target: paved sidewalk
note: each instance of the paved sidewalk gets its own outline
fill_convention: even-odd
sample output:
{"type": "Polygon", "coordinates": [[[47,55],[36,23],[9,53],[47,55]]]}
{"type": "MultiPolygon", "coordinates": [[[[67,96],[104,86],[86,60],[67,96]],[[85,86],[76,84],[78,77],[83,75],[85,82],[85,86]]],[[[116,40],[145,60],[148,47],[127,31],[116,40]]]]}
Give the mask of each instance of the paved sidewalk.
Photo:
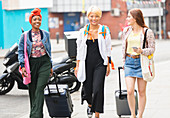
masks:
{"type": "MultiPolygon", "coordinates": [[[[170,50],[170,40],[168,41],[160,40],[156,40],[156,49],[154,58],[155,62],[156,76],[152,83],[148,83],[147,88],[147,98],[146,109],[145,109],[143,118],[170,118],[170,93],[169,95],[170,87],[170,53],[166,50],[170,50]]],[[[121,40],[112,40],[112,44],[113,48],[112,54],[113,60],[115,64],[116,69],[115,71],[111,71],[110,76],[106,77],[105,86],[105,97],[104,114],[102,114],[100,118],[118,118],[116,111],[116,105],[114,92],[119,88],[118,85],[118,74],[117,67],[121,65],[121,40]],[[120,46],[115,46],[118,45],[120,46]]],[[[16,88],[17,90],[8,94],[5,96],[1,96],[1,103],[0,118],[28,118],[29,116],[29,104],[28,91],[20,91],[16,88]],[[3,104],[3,100],[8,100],[8,104],[3,104]],[[19,102],[21,107],[15,108],[15,107],[19,102]],[[21,113],[20,111],[25,111],[21,113]],[[21,92],[23,93],[25,94],[21,94],[21,92]]],[[[87,104],[81,105],[80,93],[81,89],[79,91],[72,94],[71,95],[74,107],[73,108],[74,110],[72,114],[72,118],[87,118],[86,111],[87,104]]],[[[60,40],[58,45],[56,40],[51,40],[52,48],[52,52],[53,54],[59,52],[65,52],[64,41],[65,40],[60,40]]],[[[44,118],[49,118],[48,110],[47,109],[46,104],[45,102],[44,109],[44,118]]],[[[123,71],[122,74],[121,78],[122,84],[122,89],[125,89],[125,81],[123,75],[123,71]]],[[[7,50],[5,48],[4,50],[0,50],[0,54],[3,58],[3,56],[7,50]]],[[[121,118],[129,118],[129,116],[124,116],[121,118]]]]}
{"type": "MultiPolygon", "coordinates": [[[[60,39],[58,44],[57,45],[57,40],[55,39],[51,39],[51,49],[52,53],[55,53],[67,51],[65,49],[65,40],[64,39],[60,39]]],[[[0,49],[0,59],[4,58],[4,57],[8,51],[10,49],[0,49]]],[[[121,40],[112,40],[112,46],[122,45],[121,44],[121,40]]]]}
{"type": "MultiPolygon", "coordinates": [[[[170,84],[169,86],[170,81],[169,74],[170,70],[169,65],[170,67],[170,61],[164,61],[166,62],[161,62],[155,65],[157,75],[153,81],[154,82],[148,83],[147,88],[147,100],[146,107],[143,118],[170,118],[170,93],[169,95],[170,88],[170,84]],[[161,71],[164,70],[163,72],[161,71]]],[[[111,71],[111,72],[110,76],[106,78],[105,87],[105,105],[104,113],[103,115],[102,113],[100,118],[119,118],[117,115],[116,108],[115,98],[114,95],[114,91],[118,89],[118,83],[117,70],[115,71],[111,71]]],[[[81,104],[80,93],[80,89],[79,91],[72,94],[71,93],[72,101],[74,106],[74,110],[72,114],[72,118],[87,118],[86,111],[87,105],[85,101],[84,103],[86,104],[82,105],[81,104]]],[[[49,118],[49,114],[45,103],[44,108],[44,118],[49,118]]],[[[29,111],[26,112],[24,116],[18,118],[28,118],[29,114],[29,111]]],[[[125,86],[124,82],[124,78],[122,76],[122,86],[125,86]]],[[[120,118],[128,118],[130,117],[128,116],[124,116],[120,118]]],[[[95,116],[91,117],[94,118],[94,117],[95,116]]]]}

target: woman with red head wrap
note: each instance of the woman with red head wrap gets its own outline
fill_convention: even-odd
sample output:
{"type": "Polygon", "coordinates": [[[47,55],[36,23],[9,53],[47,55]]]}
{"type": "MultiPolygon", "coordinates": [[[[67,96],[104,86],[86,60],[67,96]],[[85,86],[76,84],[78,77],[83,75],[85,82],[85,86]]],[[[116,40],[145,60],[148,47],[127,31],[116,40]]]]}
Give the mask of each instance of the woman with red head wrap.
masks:
{"type": "Polygon", "coordinates": [[[44,89],[48,81],[51,72],[51,76],[53,72],[52,73],[51,49],[51,45],[48,32],[40,29],[42,17],[40,13],[41,13],[41,10],[39,8],[35,8],[31,13],[29,17],[29,21],[32,26],[32,29],[22,34],[20,39],[18,51],[18,56],[19,62],[21,66],[22,70],[22,76],[27,76],[27,73],[25,68],[24,55],[24,36],[27,35],[27,47],[26,47],[28,54],[30,66],[31,76],[31,83],[28,84],[30,101],[30,118],[43,118],[43,113],[44,93],[44,89]]]}
{"type": "Polygon", "coordinates": [[[32,17],[36,16],[40,16],[41,20],[42,18],[42,17],[40,13],[41,13],[41,10],[39,8],[35,8],[31,13],[29,17],[29,21],[31,25],[31,23],[32,17]]]}

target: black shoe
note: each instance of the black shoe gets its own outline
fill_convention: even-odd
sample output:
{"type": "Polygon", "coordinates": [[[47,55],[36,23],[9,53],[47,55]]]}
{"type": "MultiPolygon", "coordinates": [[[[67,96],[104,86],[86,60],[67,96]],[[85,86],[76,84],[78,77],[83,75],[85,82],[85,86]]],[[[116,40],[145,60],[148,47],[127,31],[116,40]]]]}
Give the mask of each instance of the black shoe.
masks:
{"type": "Polygon", "coordinates": [[[93,112],[91,111],[91,107],[88,106],[87,109],[87,114],[88,118],[92,118],[93,112]]]}

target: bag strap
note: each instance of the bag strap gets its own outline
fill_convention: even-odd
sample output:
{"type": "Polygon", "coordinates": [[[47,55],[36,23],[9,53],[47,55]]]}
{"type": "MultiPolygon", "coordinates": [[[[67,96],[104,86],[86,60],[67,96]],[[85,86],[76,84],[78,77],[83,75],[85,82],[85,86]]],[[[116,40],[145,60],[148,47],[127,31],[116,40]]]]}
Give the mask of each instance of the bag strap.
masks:
{"type": "Polygon", "coordinates": [[[24,53],[27,54],[27,50],[26,52],[27,48],[27,42],[26,44],[27,40],[27,32],[25,32],[24,35],[24,53]]]}
{"type": "Polygon", "coordinates": [[[90,24],[87,24],[84,32],[84,36],[88,35],[89,33],[90,24]]]}
{"type": "MultiPolygon", "coordinates": [[[[102,25],[102,32],[99,33],[100,35],[101,33],[105,40],[106,34],[106,29],[108,29],[109,34],[110,32],[110,31],[108,27],[104,25],[102,25]]],[[[88,35],[89,34],[90,24],[87,24],[84,32],[84,36],[88,35]]]]}
{"type": "Polygon", "coordinates": [[[143,46],[143,50],[145,48],[146,38],[147,33],[148,29],[146,29],[144,36],[143,46]]]}
{"type": "Polygon", "coordinates": [[[101,33],[104,38],[105,40],[106,36],[106,28],[103,24],[102,28],[102,32],[99,32],[100,35],[101,33]]]}

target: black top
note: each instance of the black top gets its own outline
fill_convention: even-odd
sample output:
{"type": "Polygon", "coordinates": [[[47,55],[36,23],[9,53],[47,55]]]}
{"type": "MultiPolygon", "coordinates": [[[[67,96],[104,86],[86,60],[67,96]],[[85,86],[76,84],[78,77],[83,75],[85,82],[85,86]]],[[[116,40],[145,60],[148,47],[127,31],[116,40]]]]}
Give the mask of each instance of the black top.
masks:
{"type": "Polygon", "coordinates": [[[87,50],[86,61],[87,63],[92,64],[102,62],[103,64],[104,61],[101,56],[99,49],[98,43],[98,39],[93,39],[95,40],[93,43],[93,40],[87,40],[86,42],[87,46],[87,50]]]}

